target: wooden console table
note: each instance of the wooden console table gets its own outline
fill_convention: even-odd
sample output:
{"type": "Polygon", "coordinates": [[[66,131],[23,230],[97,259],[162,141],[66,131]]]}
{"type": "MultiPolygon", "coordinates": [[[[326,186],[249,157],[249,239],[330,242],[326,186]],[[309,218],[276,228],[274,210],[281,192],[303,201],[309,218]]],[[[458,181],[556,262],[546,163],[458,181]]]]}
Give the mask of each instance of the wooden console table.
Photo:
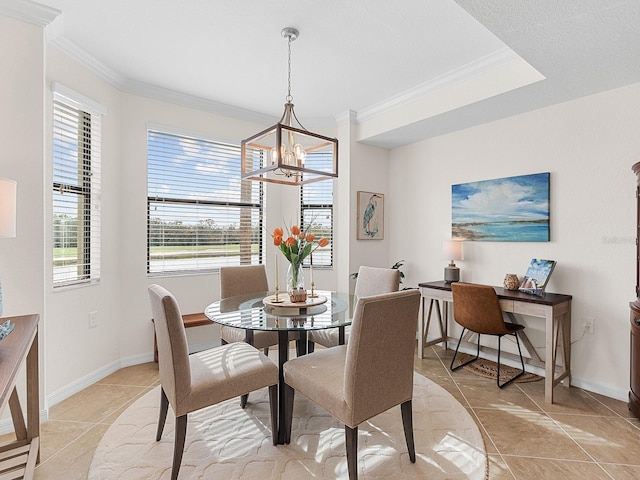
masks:
{"type": "MultiPolygon", "coordinates": [[[[569,387],[571,379],[570,359],[571,355],[571,295],[549,293],[539,296],[516,291],[507,290],[501,287],[495,287],[502,309],[513,323],[518,323],[515,315],[523,315],[545,319],[545,353],[546,361],[540,358],[524,331],[519,331],[518,335],[531,357],[525,359],[525,363],[545,369],[545,400],[553,404],[553,388],[564,380],[564,385],[569,387]]],[[[458,341],[448,335],[448,322],[453,301],[452,297],[451,286],[443,281],[419,283],[422,296],[422,304],[418,337],[418,357],[423,358],[424,348],[441,342],[446,350],[448,341],[458,341]],[[434,311],[437,316],[439,327],[440,337],[427,341],[431,318],[434,311]]],[[[504,357],[516,359],[520,357],[509,352],[501,352],[504,357]]],[[[494,353],[498,350],[481,345],[481,351],[494,353]]]]}
{"type": "Polygon", "coordinates": [[[10,320],[15,326],[14,330],[0,342],[0,412],[8,402],[17,440],[8,444],[0,446],[0,479],[32,479],[34,475],[34,469],[39,460],[40,445],[39,440],[39,384],[38,361],[38,328],[39,314],[10,317],[3,317],[2,321],[10,320]],[[25,426],[25,420],[15,384],[17,379],[17,375],[26,358],[26,405],[27,421],[25,426]]]}

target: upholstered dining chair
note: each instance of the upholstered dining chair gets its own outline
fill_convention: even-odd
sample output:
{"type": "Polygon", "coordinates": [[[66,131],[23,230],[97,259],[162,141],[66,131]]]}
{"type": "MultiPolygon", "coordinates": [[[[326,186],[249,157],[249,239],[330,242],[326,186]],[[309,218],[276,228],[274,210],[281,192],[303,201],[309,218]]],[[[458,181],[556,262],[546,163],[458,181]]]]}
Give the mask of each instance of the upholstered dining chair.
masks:
{"type": "Polygon", "coordinates": [[[525,373],[525,367],[517,332],[524,329],[523,325],[505,322],[496,292],[492,286],[456,282],[451,284],[453,299],[454,320],[463,327],[451,364],[451,370],[454,371],[477,360],[480,352],[480,338],[482,334],[498,336],[497,378],[496,379],[498,387],[502,388],[525,373]],[[503,383],[500,382],[501,338],[505,335],[511,335],[515,337],[522,367],[522,371],[503,383]],[[477,347],[476,356],[456,367],[455,363],[459,348],[466,330],[477,333],[477,347]]]}
{"type": "Polygon", "coordinates": [[[418,314],[421,294],[418,290],[413,289],[360,298],[354,311],[350,340],[348,344],[320,350],[310,354],[290,360],[284,364],[285,398],[285,443],[290,443],[295,390],[323,408],[345,425],[346,450],[349,479],[356,480],[358,472],[357,463],[358,425],[367,420],[399,404],[410,461],[415,464],[415,451],[413,435],[412,406],[415,342],[418,314]]]}
{"type": "MultiPolygon", "coordinates": [[[[259,292],[267,292],[269,289],[265,265],[246,265],[244,266],[232,266],[220,268],[220,298],[223,299],[238,295],[259,292]]],[[[246,342],[261,350],[268,354],[269,347],[278,344],[278,332],[274,331],[252,331],[253,336],[252,341],[247,342],[247,330],[240,328],[226,326],[222,326],[220,331],[221,343],[226,344],[236,342],[246,342]]]]}
{"type": "Polygon", "coordinates": [[[176,419],[173,460],[171,480],[177,479],[182,459],[187,427],[187,414],[251,391],[269,387],[272,439],[273,445],[277,443],[278,388],[279,374],[277,365],[257,349],[243,342],[239,342],[203,351],[189,355],[185,329],[178,303],[171,293],[159,285],[151,285],[148,289],[156,331],[159,354],[159,369],[161,389],[161,399],[156,441],[161,439],[169,404],[173,409],[176,419]]]}
{"type": "MultiPolygon", "coordinates": [[[[398,291],[400,283],[400,273],[398,269],[384,268],[365,266],[360,266],[359,269],[354,293],[356,300],[362,297],[398,291]]],[[[336,328],[322,330],[312,330],[308,332],[308,352],[314,352],[316,343],[326,347],[331,347],[339,345],[339,334],[336,328]]],[[[347,342],[350,334],[350,327],[345,327],[345,343],[347,342]]]]}
{"type": "MultiPolygon", "coordinates": [[[[269,288],[265,265],[255,265],[220,267],[220,298],[223,299],[239,295],[260,292],[267,292],[269,288]]],[[[221,341],[223,345],[236,342],[246,342],[258,349],[263,350],[265,355],[268,355],[269,347],[278,344],[278,331],[267,331],[253,330],[249,332],[245,329],[228,326],[222,326],[220,332],[221,341]]],[[[249,394],[241,395],[240,406],[245,409],[249,394]]],[[[297,340],[299,336],[293,332],[289,335],[290,340],[297,340]]]]}

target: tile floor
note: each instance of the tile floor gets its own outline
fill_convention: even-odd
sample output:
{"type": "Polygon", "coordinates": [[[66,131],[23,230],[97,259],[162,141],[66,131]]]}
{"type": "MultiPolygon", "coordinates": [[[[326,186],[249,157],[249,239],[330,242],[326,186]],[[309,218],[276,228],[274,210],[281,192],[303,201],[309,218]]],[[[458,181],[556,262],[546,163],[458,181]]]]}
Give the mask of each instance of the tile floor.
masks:
{"type": "MultiPolygon", "coordinates": [[[[493,380],[482,378],[461,370],[451,373],[448,368],[451,352],[433,346],[425,359],[415,361],[415,369],[443,387],[468,408],[483,433],[489,458],[489,480],[570,479],[605,479],[628,480],[640,478],[640,421],[631,417],[625,403],[575,388],[556,387],[556,403],[549,405],[544,402],[544,387],[542,382],[512,384],[500,391],[493,380]]],[[[122,369],[50,409],[50,420],[42,426],[41,462],[36,471],[35,479],[58,480],[75,480],[86,479],[93,453],[102,436],[112,422],[131,403],[158,383],[157,364],[149,363],[122,369]]]]}

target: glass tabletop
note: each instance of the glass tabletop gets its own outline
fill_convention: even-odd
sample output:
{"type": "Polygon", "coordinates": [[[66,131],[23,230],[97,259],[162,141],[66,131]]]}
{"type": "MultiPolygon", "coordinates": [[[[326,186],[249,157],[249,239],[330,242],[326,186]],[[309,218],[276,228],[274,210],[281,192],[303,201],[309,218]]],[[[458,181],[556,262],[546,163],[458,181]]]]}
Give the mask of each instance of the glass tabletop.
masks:
{"type": "Polygon", "coordinates": [[[263,299],[272,297],[274,292],[261,292],[231,297],[213,303],[206,308],[204,313],[211,320],[219,324],[253,330],[317,330],[350,325],[352,316],[353,296],[349,294],[329,291],[317,291],[318,296],[326,298],[326,302],[311,306],[279,307],[265,304],[263,299]]]}

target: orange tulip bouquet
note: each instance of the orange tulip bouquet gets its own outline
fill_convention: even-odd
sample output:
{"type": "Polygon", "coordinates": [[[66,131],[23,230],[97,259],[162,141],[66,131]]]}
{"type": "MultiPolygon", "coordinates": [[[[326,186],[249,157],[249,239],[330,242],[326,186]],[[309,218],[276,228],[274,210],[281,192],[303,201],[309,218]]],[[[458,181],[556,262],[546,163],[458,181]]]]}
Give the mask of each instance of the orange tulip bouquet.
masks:
{"type": "Polygon", "coordinates": [[[279,248],[289,263],[286,287],[290,297],[294,303],[304,291],[306,297],[306,291],[304,285],[304,279],[302,269],[302,265],[305,258],[313,253],[317,248],[326,247],[329,243],[328,239],[324,238],[316,240],[314,234],[309,232],[310,224],[305,230],[301,230],[297,225],[293,225],[289,230],[288,226],[286,239],[284,229],[279,227],[273,230],[272,236],[274,245],[279,248]]]}

